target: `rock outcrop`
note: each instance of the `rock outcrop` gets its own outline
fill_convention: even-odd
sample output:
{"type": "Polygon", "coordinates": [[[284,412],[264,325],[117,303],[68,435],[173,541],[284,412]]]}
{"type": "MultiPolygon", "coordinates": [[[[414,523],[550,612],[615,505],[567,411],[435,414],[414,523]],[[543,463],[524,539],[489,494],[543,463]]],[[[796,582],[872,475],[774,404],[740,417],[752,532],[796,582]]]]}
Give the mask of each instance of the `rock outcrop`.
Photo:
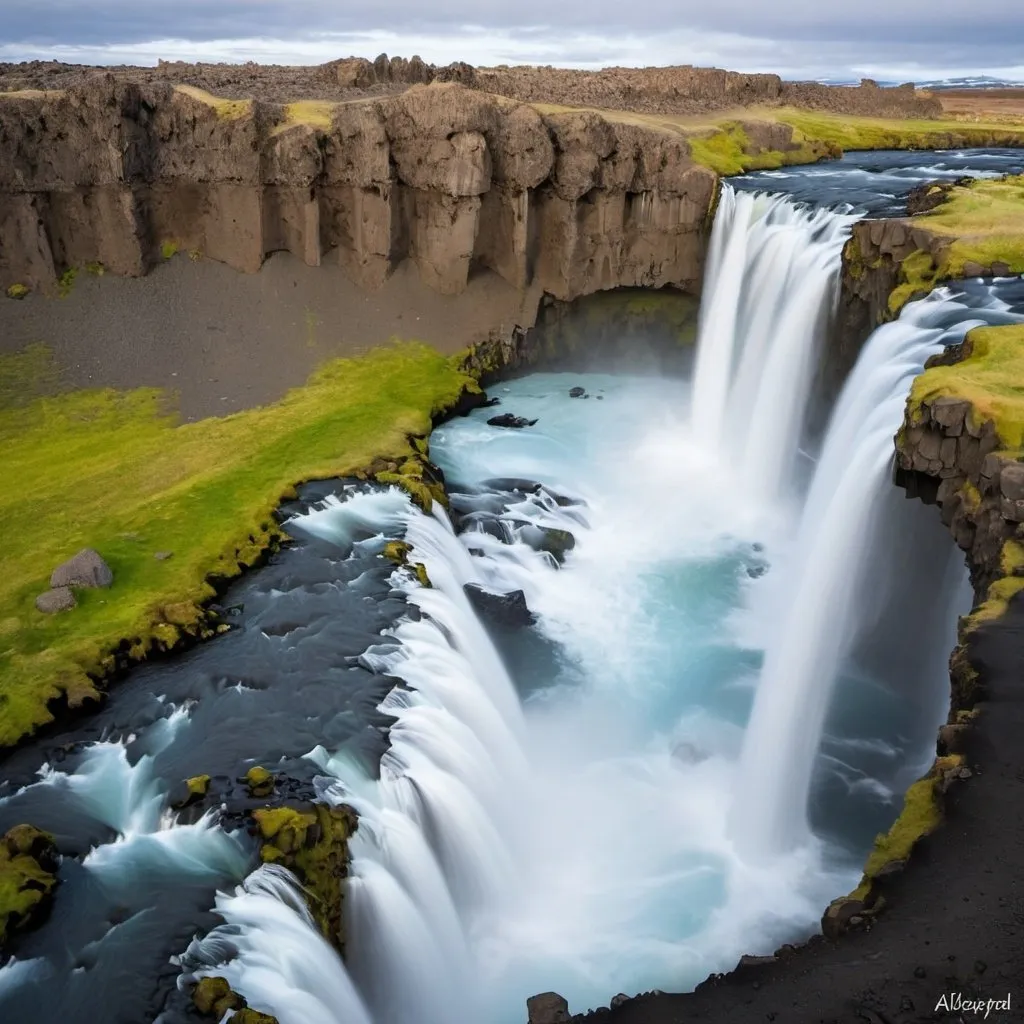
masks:
{"type": "MultiPolygon", "coordinates": [[[[121,80],[150,85],[161,82],[192,86],[227,96],[283,103],[313,100],[337,101],[395,94],[418,84],[453,82],[524,102],[540,102],[646,112],[690,115],[732,109],[742,105],[787,106],[875,117],[937,117],[943,111],[939,99],[908,84],[895,88],[883,88],[868,79],[856,87],[830,86],[812,82],[788,82],[773,74],[747,74],[689,66],[638,68],[605,68],[597,71],[525,66],[474,67],[462,61],[443,66],[428,64],[416,55],[409,59],[382,54],[373,60],[352,57],[334,60],[320,66],[271,66],[255,64],[214,64],[159,60],[155,68],[120,66],[101,69],[121,80]]],[[[19,90],[60,90],[80,86],[100,69],[51,61],[35,61],[18,64],[0,64],[0,92],[19,90]]]]}
{"type": "Polygon", "coordinates": [[[16,93],[0,96],[0,286],[52,287],[69,269],[96,263],[116,274],[139,275],[179,251],[219,260],[245,272],[257,271],[268,253],[286,249],[310,265],[335,260],[362,286],[377,287],[403,260],[412,260],[425,281],[442,293],[459,294],[476,268],[489,268],[517,287],[566,299],[620,285],[699,288],[706,226],[717,182],[713,172],[693,162],[685,137],[604,119],[591,111],[542,115],[532,107],[451,84],[420,86],[391,97],[305,110],[257,101],[221,100],[192,88],[132,82],[106,74],[62,93],[16,93]]]}
{"type": "Polygon", "coordinates": [[[749,74],[689,66],[650,68],[606,68],[594,71],[532,66],[477,68],[461,61],[442,67],[427,64],[417,57],[407,60],[382,54],[372,61],[361,58],[342,59],[323,66],[324,76],[344,87],[363,89],[431,82],[457,82],[469,87],[522,101],[675,114],[692,114],[749,105],[787,105],[852,114],[898,117],[937,117],[943,112],[939,99],[918,91],[909,83],[896,88],[882,88],[866,78],[856,87],[829,86],[811,82],[788,82],[773,74],[749,74]]]}

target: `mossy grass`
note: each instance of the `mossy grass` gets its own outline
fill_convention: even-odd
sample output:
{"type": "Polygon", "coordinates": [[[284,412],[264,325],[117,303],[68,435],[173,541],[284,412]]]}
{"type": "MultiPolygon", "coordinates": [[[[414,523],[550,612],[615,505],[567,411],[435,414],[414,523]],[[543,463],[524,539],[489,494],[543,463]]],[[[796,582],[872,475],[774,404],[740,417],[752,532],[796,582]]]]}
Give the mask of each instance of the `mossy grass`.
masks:
{"type": "Polygon", "coordinates": [[[972,418],[977,425],[992,420],[1003,451],[1017,453],[1024,448],[1024,324],[976,328],[968,333],[964,358],[952,365],[932,366],[919,375],[913,383],[909,399],[908,414],[912,422],[919,418],[922,403],[930,403],[943,395],[970,401],[972,408],[972,418]]]}
{"type": "Polygon", "coordinates": [[[29,294],[30,290],[27,286],[21,283],[16,283],[9,286],[6,290],[6,294],[9,298],[17,300],[23,299],[29,294]]]}
{"type": "Polygon", "coordinates": [[[161,257],[165,261],[172,259],[179,251],[179,246],[177,242],[173,240],[166,240],[161,243],[160,248],[161,257]]]}
{"type": "Polygon", "coordinates": [[[944,202],[933,209],[914,218],[914,223],[946,243],[938,248],[939,256],[919,249],[901,261],[900,284],[889,297],[889,311],[895,315],[907,301],[930,290],[943,281],[989,270],[998,263],[1004,273],[1024,273],[1024,176],[1008,176],[1000,179],[984,179],[950,189],[944,202]]]}
{"type": "Polygon", "coordinates": [[[212,108],[220,120],[228,121],[240,119],[252,114],[253,104],[252,99],[232,99],[216,96],[202,89],[187,85],[175,85],[175,91],[185,95],[212,108]]]}
{"type": "MultiPolygon", "coordinates": [[[[154,649],[166,649],[203,626],[200,606],[215,594],[210,578],[230,579],[281,536],[271,513],[302,481],[354,473],[382,458],[398,463],[415,456],[408,437],[428,434],[433,417],[454,404],[471,380],[452,360],[419,343],[394,343],[355,359],[332,361],[276,404],[224,417],[180,425],[167,411],[165,395],[154,389],[79,392],[0,404],[0,516],[5,528],[4,574],[0,575],[0,745],[12,744],[53,718],[49,702],[66,698],[72,705],[96,696],[95,679],[115,668],[118,648],[141,658],[154,649]],[[59,616],[45,616],[34,609],[34,597],[47,588],[50,570],[85,546],[96,547],[114,570],[112,588],[78,592],[78,608],[59,616]],[[173,559],[154,559],[157,551],[174,551],[173,559]]],[[[42,361],[37,351],[14,358],[15,372],[5,372],[11,361],[0,358],[0,384],[42,361]]],[[[430,489],[414,477],[397,474],[403,480],[430,489]]]]}
{"type": "Polygon", "coordinates": [[[302,100],[284,105],[284,116],[274,129],[275,134],[282,132],[297,125],[304,125],[323,130],[330,129],[334,112],[339,105],[335,102],[320,100],[302,100]]]}
{"type": "Polygon", "coordinates": [[[804,139],[835,147],[844,151],[894,149],[905,150],[977,147],[1024,146],[1024,118],[1017,125],[995,121],[965,122],[950,118],[927,119],[895,119],[876,117],[862,117],[788,108],[781,108],[771,114],[773,120],[792,126],[804,139]]]}

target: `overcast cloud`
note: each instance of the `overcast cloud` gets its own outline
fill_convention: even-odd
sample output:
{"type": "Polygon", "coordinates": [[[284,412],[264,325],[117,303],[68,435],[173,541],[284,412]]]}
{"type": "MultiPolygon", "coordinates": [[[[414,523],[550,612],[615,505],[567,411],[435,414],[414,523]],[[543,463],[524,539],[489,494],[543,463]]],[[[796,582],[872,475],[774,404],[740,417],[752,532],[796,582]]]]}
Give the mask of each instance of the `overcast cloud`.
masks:
{"type": "Polygon", "coordinates": [[[788,77],[844,79],[868,76],[903,81],[979,73],[1024,80],[1024,0],[856,0],[648,0],[640,5],[617,0],[205,0],[98,0],[0,0],[0,60],[47,58],[93,63],[154,63],[158,58],[175,59],[316,63],[345,55],[373,56],[382,51],[444,63],[460,59],[476,64],[535,63],[574,66],[669,64],[715,65],[743,71],[776,71],[788,77]]]}

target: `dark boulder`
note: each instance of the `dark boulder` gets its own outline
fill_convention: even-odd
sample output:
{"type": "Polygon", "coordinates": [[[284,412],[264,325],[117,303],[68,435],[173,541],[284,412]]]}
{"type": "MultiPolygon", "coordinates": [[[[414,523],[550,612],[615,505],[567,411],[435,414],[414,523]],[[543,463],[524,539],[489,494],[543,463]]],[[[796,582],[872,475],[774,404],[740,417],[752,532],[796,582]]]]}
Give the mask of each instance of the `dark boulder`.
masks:
{"type": "Polygon", "coordinates": [[[521,429],[526,427],[535,425],[538,421],[535,419],[531,420],[508,413],[489,418],[487,422],[491,426],[515,429],[521,429]]]}
{"type": "Polygon", "coordinates": [[[581,386],[576,386],[570,389],[569,394],[569,398],[582,398],[586,397],[586,389],[581,386]]]}
{"type": "Polygon", "coordinates": [[[528,1019],[528,1024],[561,1024],[570,1020],[567,1000],[556,993],[548,992],[530,997],[527,1001],[528,1019]]]}
{"type": "Polygon", "coordinates": [[[86,548],[67,561],[56,568],[51,575],[50,584],[53,589],[72,586],[96,588],[110,586],[113,581],[113,573],[105,561],[94,549],[86,548]]]}
{"type": "Polygon", "coordinates": [[[539,528],[544,535],[538,546],[539,550],[545,551],[552,555],[559,565],[563,564],[567,553],[575,548],[576,538],[570,531],[550,528],[539,528]]]}
{"type": "Polygon", "coordinates": [[[466,584],[464,589],[471,603],[477,612],[496,624],[511,627],[520,627],[532,625],[536,619],[527,604],[524,592],[519,590],[501,594],[488,591],[474,584],[466,584]]]}

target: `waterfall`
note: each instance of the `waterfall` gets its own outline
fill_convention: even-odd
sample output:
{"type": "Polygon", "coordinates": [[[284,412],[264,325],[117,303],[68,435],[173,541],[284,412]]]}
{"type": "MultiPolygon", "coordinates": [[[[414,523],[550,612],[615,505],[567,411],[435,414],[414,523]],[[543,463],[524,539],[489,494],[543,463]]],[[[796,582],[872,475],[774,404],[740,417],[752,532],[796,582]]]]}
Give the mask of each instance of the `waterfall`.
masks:
{"type": "Polygon", "coordinates": [[[523,714],[507,671],[463,591],[464,583],[479,582],[472,559],[438,505],[433,516],[423,516],[398,490],[352,496],[345,503],[329,497],[322,507],[290,522],[294,531],[345,546],[360,525],[401,532],[412,547],[408,558],[424,565],[432,585],[426,588],[403,572],[395,572],[394,585],[404,591],[413,613],[361,658],[366,667],[402,682],[384,700],[380,709],[394,718],[378,779],[367,777],[342,754],[317,748],[309,755],[326,773],[318,782],[321,799],[353,805],[361,823],[350,845],[353,857],[346,893],[345,928],[352,937],[347,964],[321,950],[316,983],[307,983],[299,952],[284,972],[288,983],[278,996],[266,985],[265,966],[282,944],[279,933],[266,927],[271,921],[295,936],[295,950],[318,945],[284,875],[249,879],[232,897],[217,901],[227,925],[190,950],[190,961],[207,963],[200,973],[228,971],[233,984],[256,1005],[269,1007],[283,1024],[317,1020],[371,1020],[376,1024],[446,1024],[455,1005],[467,1019],[474,1019],[478,980],[470,934],[488,915],[495,916],[518,889],[514,850],[528,773],[522,746],[523,714]],[[223,966],[225,934],[233,936],[231,963],[223,966]],[[305,1002],[291,998],[298,989],[310,994],[305,1002]]]}
{"type": "Polygon", "coordinates": [[[836,301],[843,245],[858,214],[805,207],[781,195],[739,192],[724,184],[712,234],[699,331],[692,414],[693,433],[707,450],[717,450],[740,468],[751,499],[770,501],[784,493],[788,486],[822,340],[836,301]]]}
{"type": "MultiPolygon", "coordinates": [[[[785,611],[773,641],[769,644],[743,746],[737,794],[731,817],[731,831],[744,856],[756,859],[772,857],[804,841],[808,837],[807,806],[814,766],[836,677],[853,646],[877,619],[877,608],[884,599],[887,566],[871,572],[881,523],[890,517],[887,503],[892,493],[893,436],[901,424],[907,393],[929,356],[961,340],[973,326],[1020,320],[991,295],[981,304],[941,288],[925,299],[906,305],[898,321],[880,326],[867,342],[835,408],[797,532],[797,554],[779,591],[787,596],[785,611]]],[[[949,595],[932,593],[925,600],[940,603],[949,595]]]]}

